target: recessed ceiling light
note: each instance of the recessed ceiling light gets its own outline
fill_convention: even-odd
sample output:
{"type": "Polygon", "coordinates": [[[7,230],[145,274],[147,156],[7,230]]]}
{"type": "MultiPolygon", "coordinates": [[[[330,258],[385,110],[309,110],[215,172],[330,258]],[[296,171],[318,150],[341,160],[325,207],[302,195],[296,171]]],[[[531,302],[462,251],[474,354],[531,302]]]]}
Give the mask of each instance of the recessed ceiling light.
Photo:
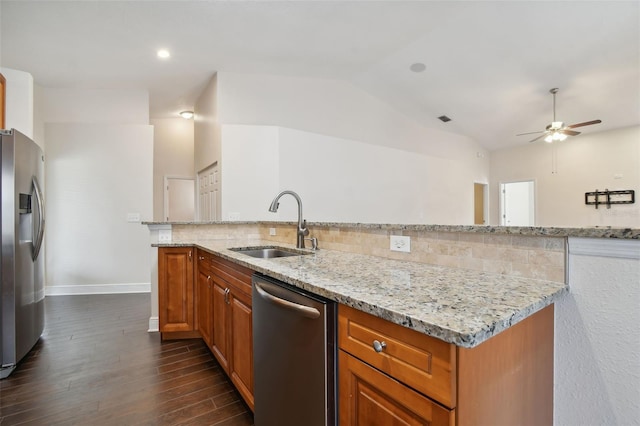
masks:
{"type": "Polygon", "coordinates": [[[158,58],[165,59],[166,59],[170,57],[170,52],[167,50],[165,49],[161,49],[157,51],[157,54],[158,58]]]}
{"type": "Polygon", "coordinates": [[[426,65],[423,63],[412,63],[414,64],[410,65],[410,70],[417,73],[422,72],[426,70],[426,65]]]}
{"type": "Polygon", "coordinates": [[[193,118],[194,114],[194,112],[192,111],[183,111],[179,113],[181,117],[185,119],[189,119],[193,118]]]}

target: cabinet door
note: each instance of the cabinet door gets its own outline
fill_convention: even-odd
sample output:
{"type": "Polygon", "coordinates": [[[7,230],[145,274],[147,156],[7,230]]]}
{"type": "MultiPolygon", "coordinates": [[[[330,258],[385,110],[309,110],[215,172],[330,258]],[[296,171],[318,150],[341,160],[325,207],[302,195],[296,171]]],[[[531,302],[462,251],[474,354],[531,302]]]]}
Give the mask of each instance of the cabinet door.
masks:
{"type": "Polygon", "coordinates": [[[212,344],[211,348],[214,355],[225,371],[229,374],[229,345],[230,347],[229,336],[230,330],[229,315],[227,305],[228,298],[227,287],[224,282],[219,280],[213,275],[212,296],[212,315],[213,321],[212,340],[212,344]]]}
{"type": "Polygon", "coordinates": [[[240,293],[236,290],[232,290],[231,306],[230,304],[232,329],[231,336],[231,354],[232,358],[230,375],[232,381],[236,386],[238,390],[252,410],[254,405],[253,392],[253,353],[252,330],[252,316],[251,299],[242,293],[240,293]]]}
{"type": "Polygon", "coordinates": [[[212,346],[212,307],[212,280],[210,275],[206,269],[202,269],[198,268],[198,275],[196,297],[196,313],[197,321],[196,326],[206,344],[211,348],[212,346]]]}
{"type": "Polygon", "coordinates": [[[194,330],[193,281],[193,249],[189,247],[173,247],[169,248],[158,248],[158,277],[159,299],[159,323],[161,332],[181,332],[194,330]]]}
{"type": "Polygon", "coordinates": [[[366,426],[424,425],[453,426],[455,422],[455,410],[448,410],[392,378],[344,352],[339,350],[339,425],[345,426],[368,425],[366,426]]]}

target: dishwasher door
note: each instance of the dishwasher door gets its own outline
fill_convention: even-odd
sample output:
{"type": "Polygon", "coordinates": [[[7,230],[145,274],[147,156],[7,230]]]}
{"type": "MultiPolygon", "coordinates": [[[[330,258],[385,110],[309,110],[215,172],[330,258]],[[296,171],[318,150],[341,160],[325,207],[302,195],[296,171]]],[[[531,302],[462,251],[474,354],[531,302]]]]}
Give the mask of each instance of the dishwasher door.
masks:
{"type": "Polygon", "coordinates": [[[254,377],[254,420],[256,426],[336,426],[335,346],[335,330],[336,314],[335,303],[260,274],[254,274],[252,306],[253,313],[254,377]]]}

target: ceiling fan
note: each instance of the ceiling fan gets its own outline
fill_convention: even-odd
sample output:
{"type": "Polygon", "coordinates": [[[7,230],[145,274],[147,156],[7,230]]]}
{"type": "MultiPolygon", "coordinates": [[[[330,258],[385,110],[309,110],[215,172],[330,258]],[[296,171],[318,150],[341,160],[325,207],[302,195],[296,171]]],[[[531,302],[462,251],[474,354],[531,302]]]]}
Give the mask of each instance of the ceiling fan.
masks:
{"type": "Polygon", "coordinates": [[[515,136],[518,136],[542,133],[541,135],[528,142],[534,142],[544,137],[544,140],[549,143],[556,141],[564,141],[569,136],[578,136],[581,132],[570,130],[576,128],[601,123],[601,120],[594,120],[565,126],[563,122],[559,121],[556,121],[556,93],[560,90],[557,88],[553,88],[548,91],[553,95],[553,120],[551,124],[547,125],[545,131],[522,133],[515,136]]]}

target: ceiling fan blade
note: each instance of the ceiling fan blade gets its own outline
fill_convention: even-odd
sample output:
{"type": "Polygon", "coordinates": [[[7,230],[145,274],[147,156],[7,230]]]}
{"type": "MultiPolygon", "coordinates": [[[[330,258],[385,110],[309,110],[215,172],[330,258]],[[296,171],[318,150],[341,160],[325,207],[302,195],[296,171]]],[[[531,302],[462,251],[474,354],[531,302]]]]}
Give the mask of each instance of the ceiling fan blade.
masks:
{"type": "Polygon", "coordinates": [[[548,132],[544,132],[543,134],[529,141],[529,143],[535,142],[536,141],[544,137],[547,133],[548,132]]]}
{"type": "Polygon", "coordinates": [[[565,129],[560,130],[559,132],[566,135],[572,136],[576,136],[580,134],[581,132],[570,130],[565,128],[565,129]]]}
{"type": "Polygon", "coordinates": [[[516,136],[528,135],[533,134],[544,133],[544,131],[539,131],[535,132],[530,132],[518,134],[516,136]]]}
{"type": "Polygon", "coordinates": [[[570,125],[566,127],[570,129],[573,128],[585,126],[596,124],[598,124],[602,122],[601,120],[591,120],[593,121],[584,122],[570,125]]]}

